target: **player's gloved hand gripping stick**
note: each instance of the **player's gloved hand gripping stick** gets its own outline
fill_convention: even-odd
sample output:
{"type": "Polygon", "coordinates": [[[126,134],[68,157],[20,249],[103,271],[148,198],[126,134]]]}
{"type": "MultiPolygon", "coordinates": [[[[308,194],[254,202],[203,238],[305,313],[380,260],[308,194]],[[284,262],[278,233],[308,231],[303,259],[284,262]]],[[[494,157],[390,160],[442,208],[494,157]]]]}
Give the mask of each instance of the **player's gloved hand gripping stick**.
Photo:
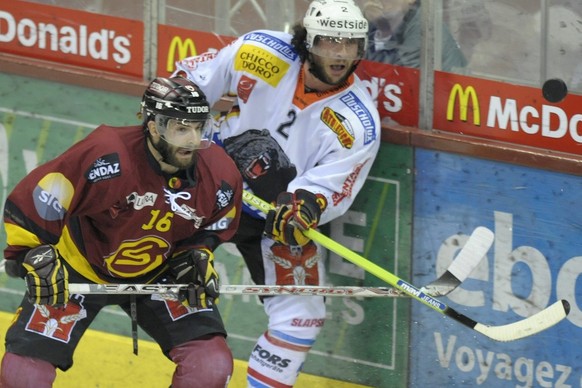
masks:
{"type": "Polygon", "coordinates": [[[209,249],[194,249],[180,253],[172,258],[168,261],[170,272],[174,278],[175,283],[188,283],[186,296],[191,307],[196,307],[202,309],[212,308],[213,305],[218,303],[219,293],[219,283],[218,274],[214,268],[214,255],[209,249]]]}

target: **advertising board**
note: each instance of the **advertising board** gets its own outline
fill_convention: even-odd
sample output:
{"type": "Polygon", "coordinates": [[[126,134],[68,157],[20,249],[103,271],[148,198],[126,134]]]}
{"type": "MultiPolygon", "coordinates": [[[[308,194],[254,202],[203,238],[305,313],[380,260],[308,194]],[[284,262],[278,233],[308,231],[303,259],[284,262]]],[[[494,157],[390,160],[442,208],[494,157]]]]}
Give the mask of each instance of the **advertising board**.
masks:
{"type": "Polygon", "coordinates": [[[534,336],[512,342],[503,343],[493,341],[417,303],[412,307],[411,386],[439,386],[462,387],[488,386],[503,387],[580,387],[582,383],[582,357],[579,352],[582,315],[579,298],[582,290],[579,276],[582,271],[582,243],[580,239],[582,212],[579,202],[582,179],[578,177],[444,153],[418,149],[415,153],[416,178],[415,187],[413,268],[415,285],[430,282],[430,274],[443,272],[456,252],[447,244],[460,232],[467,235],[478,226],[484,226],[495,232],[494,244],[478,267],[463,284],[446,299],[453,308],[481,323],[496,326],[511,323],[532,315],[560,298],[570,302],[571,311],[567,318],[555,326],[534,336]],[[438,252],[437,260],[427,260],[427,252],[438,252]]]}
{"type": "Polygon", "coordinates": [[[435,71],[434,128],[459,133],[544,149],[579,154],[582,148],[582,96],[570,93],[561,101],[555,103],[545,100],[541,88],[523,86],[435,71]]]}
{"type": "Polygon", "coordinates": [[[143,46],[144,42],[143,22],[63,8],[16,0],[0,2],[0,51],[33,59],[46,60],[66,65],[70,65],[142,78],[143,74],[144,54],[143,46]]]}

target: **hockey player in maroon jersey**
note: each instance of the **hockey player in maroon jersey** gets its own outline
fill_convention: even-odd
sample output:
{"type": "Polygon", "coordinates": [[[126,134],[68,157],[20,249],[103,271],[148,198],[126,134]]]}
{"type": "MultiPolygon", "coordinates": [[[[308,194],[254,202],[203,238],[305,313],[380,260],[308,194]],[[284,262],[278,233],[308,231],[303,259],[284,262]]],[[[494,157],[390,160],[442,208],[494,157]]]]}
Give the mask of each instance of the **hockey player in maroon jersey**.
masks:
{"type": "Polygon", "coordinates": [[[118,305],[133,318],[160,346],[165,355],[177,365],[171,387],[225,387],[233,370],[232,355],[225,341],[226,332],[216,305],[219,292],[218,276],[213,266],[213,251],[220,244],[233,236],[238,226],[241,206],[242,181],[236,166],[221,148],[211,142],[213,127],[205,94],[195,85],[184,78],[157,78],[146,88],[141,105],[142,126],[114,127],[102,125],[58,157],[35,169],[17,185],[6,201],[4,219],[7,236],[5,253],[7,274],[25,278],[27,291],[12,325],[6,333],[6,352],[2,360],[0,382],[1,387],[51,387],[56,376],[56,367],[66,372],[73,364],[73,354],[79,341],[100,310],[107,305],[118,305]],[[148,283],[171,282],[192,284],[190,292],[180,297],[168,295],[131,296],[123,295],[69,295],[68,283],[148,283]]]}

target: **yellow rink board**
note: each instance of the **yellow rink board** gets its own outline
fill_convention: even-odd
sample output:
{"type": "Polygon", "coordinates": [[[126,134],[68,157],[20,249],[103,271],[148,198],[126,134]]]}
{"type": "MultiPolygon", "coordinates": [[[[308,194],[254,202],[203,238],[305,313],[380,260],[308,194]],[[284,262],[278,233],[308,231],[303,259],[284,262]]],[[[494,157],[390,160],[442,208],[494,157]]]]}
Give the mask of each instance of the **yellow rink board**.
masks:
{"type": "MultiPolygon", "coordinates": [[[[163,355],[157,345],[151,341],[139,340],[139,357],[132,354],[133,347],[131,338],[94,330],[89,330],[82,339],[75,354],[74,366],[66,373],[58,371],[54,388],[72,388],[85,387],[113,388],[118,387],[129,388],[170,387],[174,364],[163,355]]],[[[301,374],[295,386],[299,388],[365,388],[363,386],[306,374],[301,374]]],[[[246,372],[247,362],[235,359],[235,366],[233,378],[228,388],[241,388],[246,387],[246,372]]],[[[0,330],[2,341],[0,356],[4,351],[4,339],[5,333],[13,317],[10,313],[0,312],[0,330]]]]}

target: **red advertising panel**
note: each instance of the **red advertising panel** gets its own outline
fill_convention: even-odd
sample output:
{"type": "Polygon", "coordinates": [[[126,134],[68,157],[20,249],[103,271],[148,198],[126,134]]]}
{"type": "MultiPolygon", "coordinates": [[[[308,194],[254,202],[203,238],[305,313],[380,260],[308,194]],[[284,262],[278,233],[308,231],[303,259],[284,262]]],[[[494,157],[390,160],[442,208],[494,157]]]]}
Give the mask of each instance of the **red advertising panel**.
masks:
{"type": "Polygon", "coordinates": [[[86,12],[16,0],[0,2],[0,51],[7,53],[33,58],[139,77],[143,76],[143,22],[86,12]]]}
{"type": "Polygon", "coordinates": [[[582,153],[582,96],[569,94],[565,99],[558,103],[552,103],[544,99],[540,88],[521,86],[496,81],[486,80],[436,71],[435,76],[434,115],[434,128],[443,130],[545,149],[578,154],[582,153]]]}
{"type": "Polygon", "coordinates": [[[170,75],[175,70],[174,62],[186,57],[198,55],[207,52],[216,52],[237,38],[233,37],[217,35],[217,34],[199,31],[195,31],[166,25],[158,25],[158,58],[157,75],[162,76],[170,75]]]}
{"type": "Polygon", "coordinates": [[[384,123],[386,117],[402,125],[411,126],[418,126],[419,120],[419,94],[420,74],[418,69],[409,68],[362,60],[355,73],[363,80],[372,96],[377,103],[380,115],[384,123]]]}

